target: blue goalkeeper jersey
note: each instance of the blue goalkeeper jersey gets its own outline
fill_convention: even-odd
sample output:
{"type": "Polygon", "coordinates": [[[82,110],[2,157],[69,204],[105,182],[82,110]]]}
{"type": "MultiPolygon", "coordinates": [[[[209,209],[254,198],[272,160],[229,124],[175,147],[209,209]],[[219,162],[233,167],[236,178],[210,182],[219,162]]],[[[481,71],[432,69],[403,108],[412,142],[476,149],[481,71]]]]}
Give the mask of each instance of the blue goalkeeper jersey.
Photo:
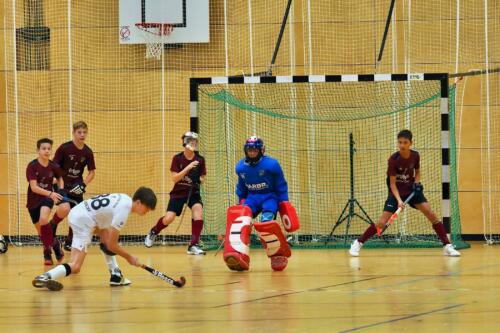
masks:
{"type": "Polygon", "coordinates": [[[236,193],[240,200],[252,196],[265,195],[271,193],[275,193],[278,202],[288,201],[288,188],[283,171],[279,163],[276,159],[264,155],[257,164],[251,165],[245,162],[245,159],[240,160],[237,164],[235,169],[238,176],[238,183],[236,189],[236,193]]]}

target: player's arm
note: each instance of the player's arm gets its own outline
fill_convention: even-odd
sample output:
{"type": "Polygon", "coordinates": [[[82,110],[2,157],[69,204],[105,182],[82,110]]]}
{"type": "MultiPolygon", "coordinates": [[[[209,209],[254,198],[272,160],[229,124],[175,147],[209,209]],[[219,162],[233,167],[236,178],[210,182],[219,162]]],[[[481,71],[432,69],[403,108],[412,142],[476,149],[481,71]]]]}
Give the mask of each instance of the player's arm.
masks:
{"type": "Polygon", "coordinates": [[[32,191],[37,194],[43,196],[48,197],[57,202],[58,201],[62,199],[63,198],[59,194],[52,191],[46,190],[39,186],[38,185],[35,170],[29,166],[28,167],[26,171],[26,176],[29,183],[29,185],[32,191]]]}
{"type": "MultiPolygon", "coordinates": [[[[54,175],[53,184],[56,185],[58,189],[64,189],[64,183],[63,176],[64,172],[63,171],[58,164],[55,164],[54,169],[54,175]]],[[[58,192],[57,189],[56,192],[58,192]]]]}
{"type": "Polygon", "coordinates": [[[101,239],[106,246],[108,250],[126,259],[129,264],[136,266],[140,266],[138,259],[130,254],[122,247],[118,243],[120,231],[113,226],[110,227],[110,228],[101,232],[101,239]]]}
{"type": "Polygon", "coordinates": [[[180,181],[185,176],[194,168],[195,168],[197,164],[192,164],[198,161],[194,161],[192,162],[182,170],[179,172],[171,171],[171,178],[174,183],[176,183],[180,181]]]}
{"type": "Polygon", "coordinates": [[[56,183],[59,189],[64,189],[64,181],[62,175],[61,177],[59,177],[56,179],[56,183]]]}
{"type": "Polygon", "coordinates": [[[174,183],[177,183],[193,169],[198,166],[199,162],[199,161],[195,160],[183,169],[181,171],[178,160],[176,156],[173,157],[170,170],[171,172],[171,178],[174,183]]]}
{"type": "Polygon", "coordinates": [[[279,202],[287,201],[289,200],[288,193],[288,187],[286,179],[285,179],[283,171],[279,163],[276,163],[275,172],[275,179],[274,177],[275,186],[276,194],[277,192],[279,202]]]}
{"type": "Polygon", "coordinates": [[[47,190],[44,189],[39,186],[38,185],[36,180],[31,179],[29,182],[30,187],[33,192],[42,196],[48,197],[56,202],[60,201],[63,197],[61,195],[55,192],[47,190]]]}
{"type": "Polygon", "coordinates": [[[204,159],[203,157],[201,164],[200,162],[200,166],[201,170],[199,179],[200,183],[200,184],[204,182],[205,181],[205,177],[207,172],[206,171],[206,164],[204,159]]]}
{"type": "Polygon", "coordinates": [[[238,197],[238,200],[240,203],[247,198],[248,194],[248,190],[242,177],[238,174],[238,180],[236,188],[236,193],[238,197]]]}
{"type": "Polygon", "coordinates": [[[94,156],[92,151],[90,151],[90,153],[88,157],[88,161],[87,168],[88,172],[86,177],[84,181],[85,186],[88,186],[93,180],[95,176],[95,168],[96,170],[94,156]]]}
{"type": "Polygon", "coordinates": [[[418,168],[419,169],[415,169],[415,183],[419,184],[420,182],[421,175],[420,174],[420,169],[418,168]]]}
{"type": "Polygon", "coordinates": [[[95,170],[89,170],[87,175],[84,181],[84,183],[87,187],[89,183],[91,183],[95,176],[95,170]]]}
{"type": "Polygon", "coordinates": [[[389,178],[390,184],[390,189],[393,195],[396,199],[398,202],[398,206],[402,207],[403,203],[403,201],[400,196],[396,183],[396,176],[392,176],[392,174],[389,178]]]}

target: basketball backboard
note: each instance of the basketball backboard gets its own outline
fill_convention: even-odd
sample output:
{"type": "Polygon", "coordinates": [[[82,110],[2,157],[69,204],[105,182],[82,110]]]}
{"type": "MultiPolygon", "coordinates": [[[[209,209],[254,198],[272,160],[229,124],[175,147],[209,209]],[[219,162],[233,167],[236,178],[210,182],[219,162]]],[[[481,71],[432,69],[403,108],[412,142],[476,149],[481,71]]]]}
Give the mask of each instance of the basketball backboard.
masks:
{"type": "Polygon", "coordinates": [[[158,42],[170,44],[185,43],[209,43],[209,0],[119,0],[119,38],[120,44],[145,44],[146,42],[140,31],[136,26],[137,23],[167,23],[172,24],[174,28],[171,34],[165,39],[158,38],[158,42]]]}

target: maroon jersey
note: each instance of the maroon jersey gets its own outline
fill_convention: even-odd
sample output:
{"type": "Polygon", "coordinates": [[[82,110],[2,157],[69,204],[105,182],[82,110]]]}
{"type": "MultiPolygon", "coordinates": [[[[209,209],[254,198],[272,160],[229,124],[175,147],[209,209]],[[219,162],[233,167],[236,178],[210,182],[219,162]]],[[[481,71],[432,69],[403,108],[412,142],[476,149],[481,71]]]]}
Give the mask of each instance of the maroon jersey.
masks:
{"type": "Polygon", "coordinates": [[[170,171],[178,173],[180,172],[192,162],[196,160],[200,162],[197,167],[193,169],[178,182],[174,186],[170,194],[171,198],[188,198],[190,189],[193,192],[190,194],[200,194],[199,189],[200,177],[206,175],[206,170],[205,161],[204,157],[195,152],[195,156],[192,160],[188,160],[185,156],[183,152],[174,155],[172,161],[170,171]]]}
{"type": "MultiPolygon", "coordinates": [[[[63,172],[62,171],[57,164],[50,160],[47,167],[42,166],[36,158],[28,164],[26,171],[26,175],[28,182],[32,180],[36,180],[38,186],[48,191],[52,191],[53,187],[53,182],[54,178],[59,178],[63,176],[63,172]]],[[[41,201],[45,196],[40,195],[33,192],[30,185],[28,185],[27,205],[25,206],[29,209],[32,209],[38,207],[41,201]]]]}
{"type": "Polygon", "coordinates": [[[390,183],[389,176],[396,176],[396,185],[398,190],[401,197],[409,195],[412,191],[412,187],[415,181],[416,170],[420,168],[420,158],[419,153],[413,150],[410,150],[410,157],[405,159],[401,156],[399,152],[394,153],[388,160],[387,183],[389,190],[390,196],[392,193],[390,190],[390,183]]]}
{"type": "Polygon", "coordinates": [[[79,184],[83,183],[83,173],[86,166],[89,171],[96,169],[92,150],[86,145],[80,150],[73,142],[72,140],[61,145],[57,150],[54,157],[54,162],[58,164],[64,172],[63,178],[66,189],[75,184],[79,184]]]}

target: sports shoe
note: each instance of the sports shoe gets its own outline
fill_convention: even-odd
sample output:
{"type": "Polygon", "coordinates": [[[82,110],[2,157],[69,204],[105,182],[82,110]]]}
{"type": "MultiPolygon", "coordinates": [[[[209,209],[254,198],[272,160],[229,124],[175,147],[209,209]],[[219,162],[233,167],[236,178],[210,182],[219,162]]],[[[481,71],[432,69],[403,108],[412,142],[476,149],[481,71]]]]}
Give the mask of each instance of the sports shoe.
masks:
{"type": "Polygon", "coordinates": [[[349,254],[352,256],[357,257],[359,256],[359,251],[363,245],[364,244],[360,243],[357,239],[353,241],[349,250],[349,254]]]}
{"type": "Polygon", "coordinates": [[[63,285],[59,282],[51,279],[49,274],[45,273],[43,274],[38,276],[33,279],[32,284],[35,288],[46,288],[52,291],[58,291],[62,289],[63,289],[63,285]]]}
{"type": "Polygon", "coordinates": [[[195,245],[191,245],[188,247],[187,254],[192,255],[205,255],[206,253],[205,251],[200,248],[198,244],[193,244],[195,245]]]}
{"type": "Polygon", "coordinates": [[[73,240],[67,237],[65,240],[64,245],[63,247],[65,251],[70,252],[71,252],[72,246],[71,247],[72,241],[73,240]]]}
{"type": "Polygon", "coordinates": [[[44,255],[43,253],[44,261],[44,265],[49,266],[53,265],[52,252],[49,248],[48,250],[44,250],[44,255]]]}
{"type": "Polygon", "coordinates": [[[58,264],[61,264],[64,258],[64,253],[61,247],[61,243],[56,239],[52,247],[53,250],[58,264]]]}
{"type": "Polygon", "coordinates": [[[271,262],[271,266],[274,271],[280,271],[284,270],[287,266],[288,262],[288,258],[284,256],[275,256],[270,258],[271,262]]]}
{"type": "Polygon", "coordinates": [[[448,244],[443,247],[443,254],[444,256],[457,257],[461,256],[460,252],[458,252],[452,244],[448,244]]]}
{"type": "Polygon", "coordinates": [[[145,246],[148,248],[152,247],[154,243],[155,239],[157,235],[152,228],[146,236],[144,242],[145,246]]]}
{"type": "Polygon", "coordinates": [[[112,273],[111,271],[110,282],[110,286],[126,286],[131,284],[131,281],[124,277],[120,269],[118,268],[116,268],[112,273]]]}

